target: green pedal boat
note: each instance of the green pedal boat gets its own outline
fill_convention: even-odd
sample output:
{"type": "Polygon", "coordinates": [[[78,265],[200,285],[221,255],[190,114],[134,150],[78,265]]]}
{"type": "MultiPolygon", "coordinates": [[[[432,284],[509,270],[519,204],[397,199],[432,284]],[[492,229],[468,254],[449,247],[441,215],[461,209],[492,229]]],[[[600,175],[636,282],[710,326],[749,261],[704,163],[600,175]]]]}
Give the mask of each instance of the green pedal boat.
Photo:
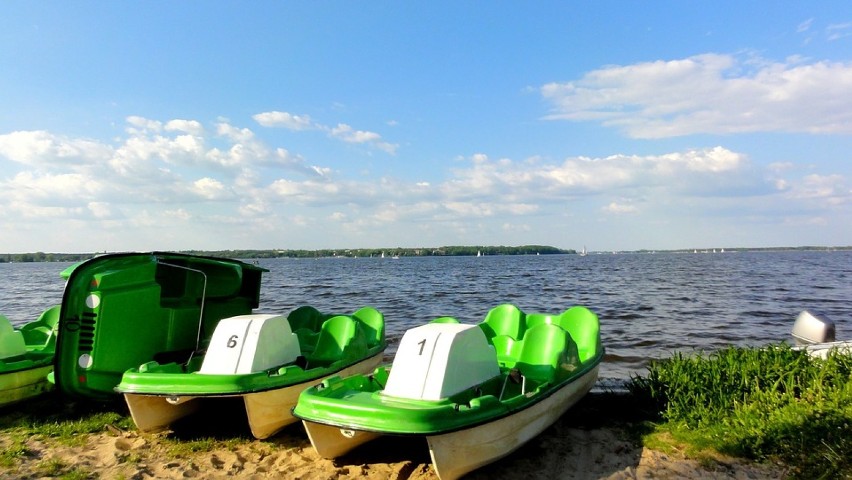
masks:
{"type": "MultiPolygon", "coordinates": [[[[0,407],[18,402],[41,394],[54,388],[48,379],[54,368],[54,359],[57,339],[58,321],[60,314],[60,305],[55,305],[42,312],[36,320],[15,329],[7,317],[0,315],[0,407]]],[[[60,273],[60,277],[67,280],[75,266],[70,266],[60,273]]]]}
{"type": "Polygon", "coordinates": [[[507,455],[546,429],[589,391],[595,383],[603,356],[597,316],[585,307],[575,306],[558,315],[534,313],[526,315],[515,306],[506,304],[493,308],[479,325],[462,325],[449,316],[407,331],[401,341],[392,365],[379,367],[371,374],[332,378],[303,391],[292,414],[302,420],[312,444],[320,456],[333,459],[380,435],[413,435],[426,437],[435,471],[444,480],[453,479],[507,455]]]}
{"type": "Polygon", "coordinates": [[[250,313],[258,306],[263,268],[236,260],[163,252],[147,253],[123,253],[98,256],[74,266],[68,277],[57,325],[56,356],[52,380],[61,392],[74,397],[105,400],[116,397],[115,387],[119,384],[125,371],[151,361],[185,364],[207,348],[214,330],[221,319],[250,313]]]}
{"type": "Polygon", "coordinates": [[[242,396],[251,432],[257,438],[266,439],[287,425],[299,421],[290,414],[302,390],[332,375],[345,376],[370,372],[381,362],[386,343],[383,314],[370,307],[365,307],[349,315],[324,315],[309,305],[295,310],[287,316],[263,314],[243,315],[222,319],[215,328],[205,354],[195,356],[187,363],[170,363],[148,362],[125,372],[116,390],[123,394],[135,423],[141,431],[163,430],[176,420],[196,411],[200,400],[242,396]]]}
{"type": "Polygon", "coordinates": [[[53,367],[56,337],[55,326],[59,310],[58,304],[43,312],[37,320],[24,325],[19,329],[14,328],[8,318],[0,314],[0,407],[18,402],[41,394],[53,388],[47,379],[53,367]]]}

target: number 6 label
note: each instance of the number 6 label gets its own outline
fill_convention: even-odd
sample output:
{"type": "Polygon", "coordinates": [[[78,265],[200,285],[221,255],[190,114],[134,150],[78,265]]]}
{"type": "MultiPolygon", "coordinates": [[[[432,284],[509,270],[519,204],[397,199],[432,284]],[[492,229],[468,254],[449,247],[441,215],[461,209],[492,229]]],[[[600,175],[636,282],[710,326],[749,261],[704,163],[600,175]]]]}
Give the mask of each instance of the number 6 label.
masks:
{"type": "Polygon", "coordinates": [[[237,335],[231,335],[226,344],[227,348],[233,348],[237,346],[239,336],[237,335]]]}

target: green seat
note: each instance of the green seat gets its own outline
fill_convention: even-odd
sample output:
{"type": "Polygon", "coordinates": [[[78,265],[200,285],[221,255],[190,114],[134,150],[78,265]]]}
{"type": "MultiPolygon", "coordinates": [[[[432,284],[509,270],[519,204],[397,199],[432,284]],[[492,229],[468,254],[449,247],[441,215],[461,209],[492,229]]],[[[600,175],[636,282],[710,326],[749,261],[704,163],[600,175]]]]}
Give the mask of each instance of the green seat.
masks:
{"type": "Polygon", "coordinates": [[[356,335],[358,328],[355,321],[350,316],[335,316],[327,320],[322,324],[315,348],[308,358],[309,365],[316,366],[317,363],[324,364],[330,364],[343,358],[345,350],[356,335]]]}
{"type": "Polygon", "coordinates": [[[26,352],[26,347],[22,333],[18,330],[15,330],[8,318],[0,314],[0,359],[6,359],[24,355],[26,352]]]}
{"type": "Polygon", "coordinates": [[[565,361],[566,346],[570,337],[561,327],[553,324],[540,324],[527,331],[523,341],[523,345],[516,366],[525,377],[539,382],[546,382],[553,381],[558,370],[565,361]]]}
{"type": "Polygon", "coordinates": [[[541,313],[531,313],[525,315],[525,326],[527,330],[537,325],[544,324],[560,324],[561,315],[557,315],[541,313]]]}
{"type": "Polygon", "coordinates": [[[383,314],[372,307],[363,307],[352,314],[352,316],[361,322],[361,326],[364,331],[366,343],[372,346],[379,345],[385,336],[385,324],[383,314]]]}
{"type": "Polygon", "coordinates": [[[507,335],[498,335],[491,339],[491,343],[494,347],[497,355],[498,363],[500,366],[508,368],[513,368],[518,358],[518,354],[523,345],[523,341],[517,340],[507,335]]]}
{"type": "Polygon", "coordinates": [[[600,326],[598,316],[587,308],[582,306],[575,306],[565,311],[560,317],[560,324],[564,329],[568,331],[571,337],[577,344],[579,359],[583,363],[595,357],[601,348],[600,343],[600,326]]]}
{"type": "Polygon", "coordinates": [[[442,316],[444,317],[439,317],[432,320],[428,323],[437,323],[452,324],[456,324],[460,323],[456,318],[448,316],[442,316]]]}
{"type": "Polygon", "coordinates": [[[326,316],[313,307],[308,305],[299,307],[291,312],[287,318],[293,332],[304,329],[314,332],[318,332],[326,316]]]}
{"type": "Polygon", "coordinates": [[[524,334],[524,314],[517,306],[510,304],[503,304],[491,309],[487,314],[484,321],[480,325],[489,340],[499,335],[506,335],[516,340],[520,340],[524,334]]]}
{"type": "Polygon", "coordinates": [[[37,320],[22,326],[20,330],[23,335],[26,345],[33,348],[55,347],[56,339],[56,325],[58,321],[60,310],[60,305],[56,305],[49,308],[42,313],[37,320]]]}

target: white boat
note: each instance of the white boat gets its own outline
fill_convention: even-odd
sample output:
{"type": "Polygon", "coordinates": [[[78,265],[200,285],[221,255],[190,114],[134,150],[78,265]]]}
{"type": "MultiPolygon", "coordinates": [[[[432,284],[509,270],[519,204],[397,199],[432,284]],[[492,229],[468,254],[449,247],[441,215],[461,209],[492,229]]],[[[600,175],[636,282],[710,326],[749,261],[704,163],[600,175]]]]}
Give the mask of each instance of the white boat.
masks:
{"type": "Polygon", "coordinates": [[[301,307],[287,317],[271,314],[249,314],[222,319],[217,325],[205,355],[187,366],[151,362],[125,372],[116,390],[123,394],[134,422],[141,431],[150,432],[166,429],[174,422],[198,410],[200,402],[223,397],[242,397],[250,430],[257,439],[265,439],[297,420],[290,413],[304,389],[332,376],[370,372],[380,364],[386,344],[383,317],[376,309],[365,307],[350,315],[325,315],[310,307],[301,307]],[[296,334],[291,328],[291,323],[299,327],[296,334]]]}
{"type": "Polygon", "coordinates": [[[603,355],[597,316],[583,307],[573,307],[559,315],[525,314],[511,304],[494,308],[480,325],[463,325],[449,317],[443,317],[425,325],[408,330],[402,338],[392,366],[379,367],[372,374],[330,379],[302,393],[293,414],[301,418],[316,453],[325,458],[336,458],[381,435],[405,435],[426,437],[434,470],[442,480],[451,480],[512,453],[551,425],[594,386],[603,355]]]}
{"type": "Polygon", "coordinates": [[[852,340],[840,341],[835,340],[836,330],[834,322],[823,315],[804,310],[798,315],[793,327],[792,334],[795,340],[796,344],[793,348],[807,351],[812,357],[826,358],[831,351],[839,351],[843,353],[852,354],[852,340]]]}

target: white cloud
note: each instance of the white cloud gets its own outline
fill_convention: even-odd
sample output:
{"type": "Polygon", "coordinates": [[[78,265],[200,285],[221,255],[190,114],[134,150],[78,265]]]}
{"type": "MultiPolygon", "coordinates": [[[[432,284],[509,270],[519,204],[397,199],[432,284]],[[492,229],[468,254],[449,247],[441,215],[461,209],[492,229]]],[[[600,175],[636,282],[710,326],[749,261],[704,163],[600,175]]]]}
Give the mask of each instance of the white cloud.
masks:
{"type": "Polygon", "coordinates": [[[162,122],[157,121],[138,116],[129,116],[125,119],[127,123],[126,132],[131,135],[145,135],[151,133],[157,133],[161,131],[163,127],[162,122]]]}
{"type": "Polygon", "coordinates": [[[203,126],[200,122],[192,120],[184,120],[177,119],[168,121],[165,125],[165,131],[174,131],[183,132],[196,137],[204,135],[205,131],[203,126]]]}
{"type": "Polygon", "coordinates": [[[259,124],[266,127],[281,127],[296,131],[305,130],[313,128],[312,122],[309,116],[305,115],[296,115],[286,112],[274,111],[255,114],[252,118],[259,124]]]}
{"type": "Polygon", "coordinates": [[[609,66],[588,73],[578,80],[563,83],[553,82],[540,87],[541,95],[552,104],[552,113],[545,118],[553,120],[589,121],[620,129],[633,138],[661,138],[705,133],[728,134],[751,132],[801,132],[819,134],[852,134],[852,64],[841,62],[806,62],[798,57],[792,57],[783,62],[770,62],[754,57],[745,58],[728,55],[705,54],[679,60],[650,62],[624,66],[609,66]]]}
{"type": "Polygon", "coordinates": [[[373,142],[381,138],[379,134],[372,132],[354,130],[351,126],[344,124],[339,124],[330,130],[331,135],[334,137],[350,143],[362,143],[373,142]]]}
{"type": "Polygon", "coordinates": [[[208,200],[215,200],[229,197],[230,195],[225,185],[220,181],[207,177],[195,181],[192,185],[193,186],[192,191],[199,196],[208,200]]]}
{"type": "Polygon", "coordinates": [[[840,24],[832,24],[826,27],[827,39],[829,41],[835,41],[852,35],[852,22],[848,22],[840,24]]]}
{"type": "Polygon", "coordinates": [[[789,194],[792,198],[805,199],[815,199],[824,200],[829,204],[833,205],[848,204],[852,203],[852,191],[848,185],[845,178],[840,175],[828,175],[808,174],[790,189],[789,194]]]}
{"type": "Polygon", "coordinates": [[[798,33],[802,33],[808,31],[811,27],[813,23],[814,19],[815,18],[809,18],[809,19],[803,22],[798,25],[797,30],[798,33]]]}
{"type": "Polygon", "coordinates": [[[249,128],[239,128],[225,122],[221,122],[217,124],[217,134],[237,143],[253,143],[255,140],[255,135],[249,128]]]}
{"type": "Polygon", "coordinates": [[[298,181],[287,179],[279,179],[272,182],[268,189],[271,194],[280,200],[292,201],[301,205],[331,205],[346,202],[348,198],[358,198],[352,195],[348,186],[332,182],[311,180],[302,181],[298,181]]]}
{"type": "Polygon", "coordinates": [[[55,135],[45,131],[16,131],[0,136],[0,156],[24,165],[37,166],[41,165],[72,166],[76,164],[96,163],[105,160],[111,153],[112,149],[108,146],[96,141],[85,139],[73,139],[55,135]]]}
{"type": "MultiPolygon", "coordinates": [[[[366,145],[384,151],[389,154],[394,155],[398,149],[398,145],[383,141],[381,135],[375,132],[355,129],[348,124],[340,123],[336,126],[332,127],[313,122],[308,115],[295,115],[287,112],[277,111],[270,111],[256,114],[252,117],[257,123],[265,127],[281,127],[295,131],[299,131],[315,129],[327,132],[331,137],[347,143],[366,145]]],[[[390,122],[389,125],[394,126],[396,122],[390,122]]]]}
{"type": "MultiPolygon", "coordinates": [[[[818,217],[834,220],[826,211],[843,212],[852,202],[848,180],[845,176],[782,160],[765,167],[754,166],[745,154],[720,146],[641,155],[620,154],[596,157],[570,157],[556,161],[538,155],[518,160],[480,153],[459,160],[452,170],[438,171],[427,181],[365,175],[350,179],[324,165],[310,165],[297,152],[263,142],[253,131],[224,121],[207,128],[192,120],[156,121],[134,116],[127,133],[109,143],[62,136],[43,131],[0,134],[0,160],[18,169],[0,171],[0,218],[9,229],[63,222],[63,231],[110,231],[110,242],[136,246],[183,239],[182,248],[205,248],[255,246],[252,239],[292,239],[295,225],[321,233],[342,229],[346,234],[333,240],[343,247],[386,242],[440,242],[447,236],[474,243],[490,237],[509,242],[531,242],[530,231],[560,235],[607,223],[639,222],[646,224],[708,211],[726,215],[768,217],[777,210],[792,222],[818,217]]],[[[375,141],[375,136],[364,135],[362,141],[375,141]]]]}
{"type": "MultiPolygon", "coordinates": [[[[532,169],[527,162],[514,162],[508,159],[493,161],[478,153],[471,158],[471,168],[454,170],[454,178],[442,185],[440,190],[447,196],[453,198],[479,198],[487,196],[499,196],[509,203],[528,199],[565,199],[573,196],[593,194],[613,189],[643,189],[654,188],[669,192],[706,192],[722,184],[727,188],[757,181],[745,156],[721,147],[698,149],[660,155],[640,156],[617,155],[601,158],[576,157],[567,159],[560,163],[536,163],[532,169]]],[[[754,187],[766,188],[762,183],[754,187]]]]}
{"type": "Polygon", "coordinates": [[[381,140],[382,136],[377,133],[368,131],[356,130],[346,124],[341,124],[329,129],[329,133],[333,137],[348,143],[359,144],[370,144],[376,148],[392,155],[396,153],[398,145],[388,143],[381,140]]]}
{"type": "Polygon", "coordinates": [[[55,174],[26,171],[17,174],[10,180],[3,185],[20,200],[36,203],[65,203],[69,201],[78,201],[97,198],[104,192],[109,190],[101,180],[78,173],[61,173],[55,174]]]}

